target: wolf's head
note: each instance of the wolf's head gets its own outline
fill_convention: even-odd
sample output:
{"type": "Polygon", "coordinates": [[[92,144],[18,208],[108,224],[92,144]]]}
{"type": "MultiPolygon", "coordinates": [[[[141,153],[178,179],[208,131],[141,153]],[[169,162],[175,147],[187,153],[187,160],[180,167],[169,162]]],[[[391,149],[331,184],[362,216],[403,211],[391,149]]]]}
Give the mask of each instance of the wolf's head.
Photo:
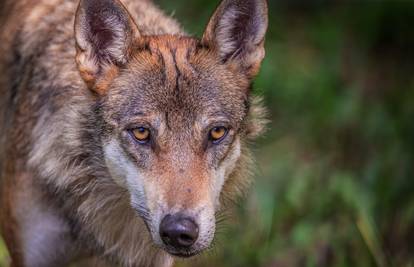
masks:
{"type": "Polygon", "coordinates": [[[240,189],[245,181],[238,180],[240,171],[245,169],[247,162],[243,160],[247,140],[260,132],[264,126],[254,118],[256,107],[249,95],[252,79],[257,73],[264,54],[264,39],[267,26],[267,5],[265,0],[224,0],[213,15],[201,40],[189,37],[168,35],[147,36],[142,33],[124,6],[118,0],[81,0],[76,16],[75,29],[77,49],[77,63],[81,75],[100,103],[103,120],[102,146],[107,169],[115,182],[129,191],[132,206],[146,223],[155,243],[173,255],[188,256],[196,254],[209,246],[213,238],[215,230],[215,215],[224,197],[232,195],[240,189]]]}

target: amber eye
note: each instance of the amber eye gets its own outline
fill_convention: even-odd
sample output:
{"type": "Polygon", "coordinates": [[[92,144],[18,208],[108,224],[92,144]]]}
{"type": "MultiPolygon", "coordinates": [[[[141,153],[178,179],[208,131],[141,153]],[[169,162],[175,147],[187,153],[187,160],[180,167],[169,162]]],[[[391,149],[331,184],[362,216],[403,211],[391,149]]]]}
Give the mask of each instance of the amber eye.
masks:
{"type": "Polygon", "coordinates": [[[131,132],[137,141],[141,143],[146,143],[149,141],[150,137],[150,130],[146,128],[142,127],[138,127],[140,128],[136,128],[132,130],[131,131],[131,132]]]}
{"type": "Polygon", "coordinates": [[[228,129],[224,127],[220,126],[221,127],[214,127],[210,132],[210,139],[215,143],[217,143],[224,139],[225,136],[227,135],[228,129]]]}

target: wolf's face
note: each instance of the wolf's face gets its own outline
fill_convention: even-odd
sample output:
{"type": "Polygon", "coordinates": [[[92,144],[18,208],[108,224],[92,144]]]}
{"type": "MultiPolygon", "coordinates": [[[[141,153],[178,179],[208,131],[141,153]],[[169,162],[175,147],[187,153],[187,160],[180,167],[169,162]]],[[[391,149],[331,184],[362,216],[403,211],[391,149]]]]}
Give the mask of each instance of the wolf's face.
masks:
{"type": "Polygon", "coordinates": [[[77,62],[82,77],[101,103],[103,122],[102,144],[106,166],[114,181],[129,192],[132,206],[146,223],[155,243],[175,256],[191,256],[208,247],[213,239],[215,230],[215,214],[219,207],[223,188],[239,160],[246,131],[246,118],[249,111],[249,87],[264,55],[263,42],[267,25],[265,0],[224,0],[210,21],[202,40],[187,37],[169,36],[143,36],[121,3],[113,0],[83,0],[80,4],[77,14],[75,29],[78,52],[77,62]]]}
{"type": "Polygon", "coordinates": [[[247,111],[247,98],[248,83],[243,77],[228,70],[201,48],[197,48],[197,41],[167,37],[148,39],[148,51],[139,52],[135,57],[113,82],[104,102],[104,112],[110,134],[104,140],[105,155],[108,167],[113,177],[119,184],[127,187],[131,193],[132,204],[146,220],[155,241],[161,245],[164,241],[170,253],[185,253],[192,254],[208,246],[213,238],[215,221],[214,217],[215,211],[219,204],[220,193],[227,176],[231,173],[240,155],[240,136],[243,130],[242,123],[247,111]]]}

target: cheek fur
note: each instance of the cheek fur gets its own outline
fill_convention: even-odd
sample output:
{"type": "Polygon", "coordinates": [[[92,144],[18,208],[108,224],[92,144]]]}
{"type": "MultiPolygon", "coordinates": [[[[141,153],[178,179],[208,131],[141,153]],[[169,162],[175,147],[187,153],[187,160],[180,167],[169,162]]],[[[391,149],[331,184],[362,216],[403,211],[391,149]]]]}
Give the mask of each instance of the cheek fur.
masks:
{"type": "Polygon", "coordinates": [[[209,145],[205,151],[208,165],[211,168],[217,169],[218,168],[222,165],[223,161],[226,161],[234,148],[234,146],[238,141],[238,136],[231,133],[228,133],[226,137],[225,137],[223,141],[217,144],[213,144],[210,140],[209,145]]]}
{"type": "Polygon", "coordinates": [[[124,188],[128,189],[131,195],[131,201],[136,205],[145,205],[145,197],[144,182],[144,178],[142,174],[137,167],[136,164],[131,161],[122,148],[117,140],[112,140],[105,144],[104,145],[104,149],[105,161],[109,172],[113,180],[119,185],[124,188]]]}
{"type": "Polygon", "coordinates": [[[217,209],[220,205],[219,201],[222,189],[227,179],[234,169],[239,158],[241,154],[241,149],[240,140],[237,136],[235,140],[229,149],[225,157],[221,161],[218,167],[213,171],[212,179],[211,183],[212,183],[211,189],[212,188],[211,194],[213,195],[211,197],[213,200],[217,209]]]}

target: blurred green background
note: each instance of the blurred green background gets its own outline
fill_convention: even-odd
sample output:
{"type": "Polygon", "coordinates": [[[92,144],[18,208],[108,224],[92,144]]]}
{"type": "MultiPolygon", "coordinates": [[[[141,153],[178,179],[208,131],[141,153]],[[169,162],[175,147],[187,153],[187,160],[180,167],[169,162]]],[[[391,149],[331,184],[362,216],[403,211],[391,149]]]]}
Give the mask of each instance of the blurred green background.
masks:
{"type": "MultiPolygon", "coordinates": [[[[177,266],[287,267],[306,266],[326,267],[385,266],[414,267],[414,1],[348,1],[344,0],[284,1],[270,1],[270,25],[266,44],[267,55],[255,84],[255,94],[263,95],[269,111],[271,122],[269,130],[255,147],[257,162],[256,182],[245,199],[225,216],[225,220],[219,225],[217,239],[213,248],[197,259],[180,261],[177,266]]],[[[219,0],[157,0],[158,4],[183,23],[189,33],[200,36],[219,0]]],[[[5,250],[0,243],[0,261],[5,258],[5,250]]]]}

